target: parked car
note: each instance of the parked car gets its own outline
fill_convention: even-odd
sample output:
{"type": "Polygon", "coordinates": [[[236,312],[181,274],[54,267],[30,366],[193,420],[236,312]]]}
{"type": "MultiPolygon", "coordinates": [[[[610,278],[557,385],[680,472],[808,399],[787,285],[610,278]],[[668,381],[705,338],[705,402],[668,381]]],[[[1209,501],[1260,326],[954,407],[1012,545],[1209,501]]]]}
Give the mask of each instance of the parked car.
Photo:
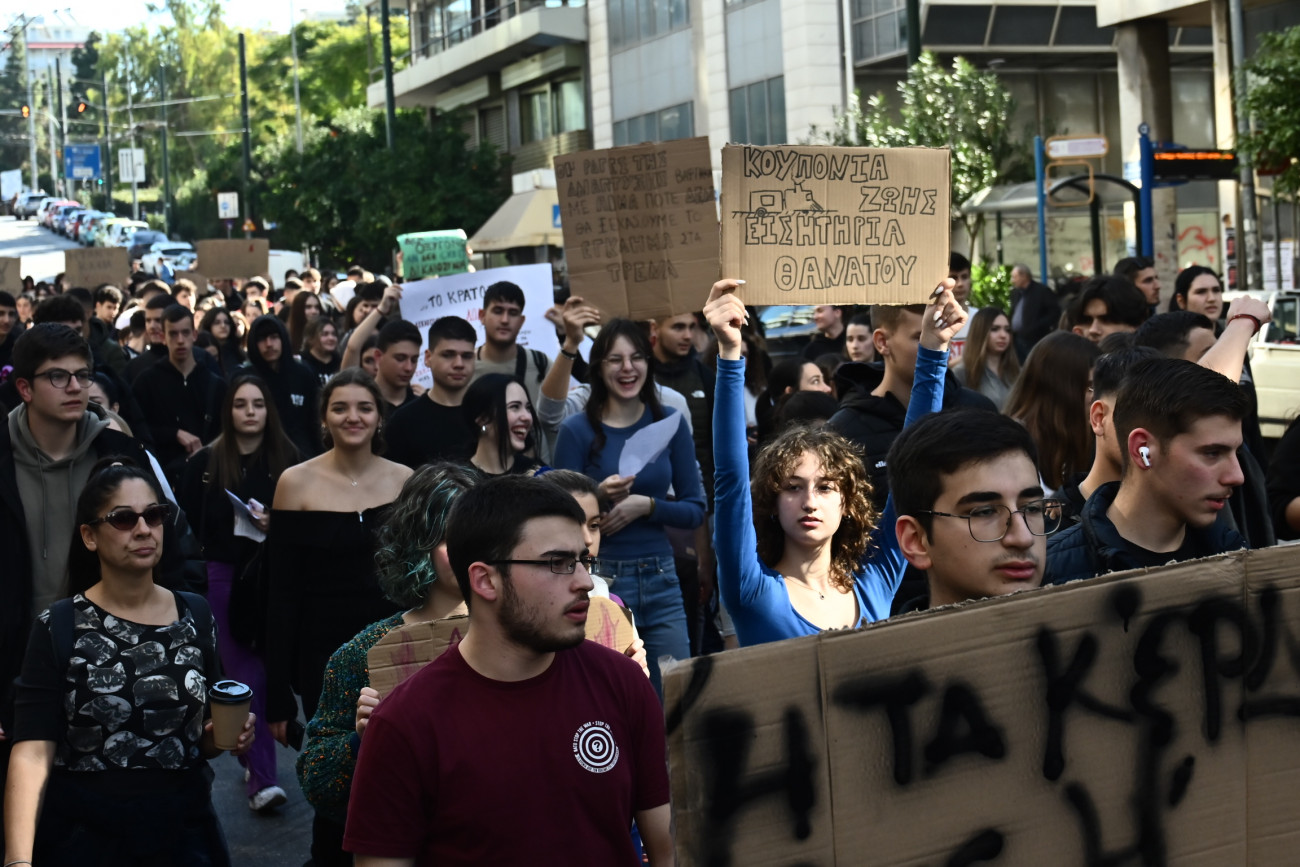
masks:
{"type": "MultiPolygon", "coordinates": [[[[1280,438],[1288,425],[1300,409],[1300,291],[1269,292],[1265,299],[1270,306],[1272,321],[1251,340],[1249,355],[1257,399],[1261,432],[1266,439],[1280,438]]],[[[1229,301],[1243,293],[1225,293],[1225,301],[1229,301]]]]}
{"type": "Polygon", "coordinates": [[[41,202],[51,197],[42,191],[20,193],[13,212],[18,219],[25,220],[33,216],[41,202]]]}
{"type": "Polygon", "coordinates": [[[68,236],[73,240],[82,241],[84,232],[88,227],[94,218],[106,215],[105,212],[88,209],[79,214],[73,219],[69,221],[69,226],[67,232],[68,236]]]}
{"type": "Polygon", "coordinates": [[[142,221],[126,219],[122,219],[112,224],[107,231],[102,246],[109,247],[128,247],[132,236],[136,231],[149,229],[148,224],[142,221]]]}
{"type": "Polygon", "coordinates": [[[176,271],[193,270],[196,256],[193,246],[187,242],[165,241],[153,244],[141,258],[141,271],[161,277],[170,283],[176,271]]]}
{"type": "Polygon", "coordinates": [[[129,235],[127,244],[130,260],[140,259],[154,244],[167,242],[169,240],[164,232],[144,228],[129,235]]]}
{"type": "Polygon", "coordinates": [[[90,246],[99,247],[105,246],[104,242],[106,233],[113,224],[124,219],[111,214],[110,216],[96,223],[92,229],[91,235],[88,243],[90,246]]]}
{"type": "Polygon", "coordinates": [[[813,320],[814,306],[773,305],[760,310],[759,317],[763,324],[770,356],[775,360],[799,355],[818,332],[813,320]]]}
{"type": "Polygon", "coordinates": [[[59,234],[66,234],[67,222],[69,218],[78,213],[86,209],[83,205],[78,204],[71,206],[62,206],[56,210],[51,222],[51,226],[54,231],[59,234]]]}
{"type": "Polygon", "coordinates": [[[55,209],[60,206],[77,203],[64,199],[50,197],[44,200],[39,204],[36,210],[33,214],[34,219],[43,226],[49,228],[49,220],[55,209]]]}

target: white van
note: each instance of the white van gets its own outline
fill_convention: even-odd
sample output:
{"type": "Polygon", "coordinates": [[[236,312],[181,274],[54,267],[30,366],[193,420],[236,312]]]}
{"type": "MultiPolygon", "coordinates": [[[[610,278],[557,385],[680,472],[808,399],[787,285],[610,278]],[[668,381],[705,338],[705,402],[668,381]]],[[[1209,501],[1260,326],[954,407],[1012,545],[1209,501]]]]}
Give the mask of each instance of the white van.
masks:
{"type": "Polygon", "coordinates": [[[306,256],[300,251],[283,250],[269,249],[268,267],[269,277],[276,288],[283,288],[286,271],[290,269],[300,273],[309,266],[306,256]]]}
{"type": "Polygon", "coordinates": [[[1266,299],[1272,314],[1272,322],[1253,338],[1249,351],[1258,404],[1258,409],[1262,436],[1272,439],[1280,438],[1287,426],[1300,412],[1300,292],[1273,292],[1266,299]]]}

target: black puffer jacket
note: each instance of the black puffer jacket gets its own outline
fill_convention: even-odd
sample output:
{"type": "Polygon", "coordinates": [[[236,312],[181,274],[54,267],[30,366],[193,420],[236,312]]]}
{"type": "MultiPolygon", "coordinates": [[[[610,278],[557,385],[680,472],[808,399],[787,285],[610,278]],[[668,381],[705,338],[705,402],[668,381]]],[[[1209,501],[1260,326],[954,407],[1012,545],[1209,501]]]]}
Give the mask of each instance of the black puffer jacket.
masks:
{"type": "Polygon", "coordinates": [[[297,449],[301,458],[306,459],[322,453],[322,443],[320,434],[321,418],[319,410],[320,380],[308,367],[293,359],[288,329],[275,315],[266,314],[257,318],[250,327],[248,346],[248,362],[243,371],[256,374],[268,384],[275,398],[276,406],[284,432],[297,449]],[[259,343],[272,333],[280,335],[282,350],[281,357],[274,367],[262,357],[259,343]]]}
{"type": "MultiPolygon", "coordinates": [[[[884,375],[883,362],[844,364],[836,371],[835,378],[841,393],[847,393],[841,402],[841,409],[828,421],[828,427],[856,444],[863,450],[864,462],[873,486],[873,503],[878,510],[883,510],[888,491],[887,467],[886,458],[893,441],[902,430],[907,410],[891,393],[879,398],[871,393],[882,382],[884,375]]],[[[949,369],[944,382],[943,409],[958,407],[998,411],[990,399],[976,391],[964,387],[949,369]]]]}

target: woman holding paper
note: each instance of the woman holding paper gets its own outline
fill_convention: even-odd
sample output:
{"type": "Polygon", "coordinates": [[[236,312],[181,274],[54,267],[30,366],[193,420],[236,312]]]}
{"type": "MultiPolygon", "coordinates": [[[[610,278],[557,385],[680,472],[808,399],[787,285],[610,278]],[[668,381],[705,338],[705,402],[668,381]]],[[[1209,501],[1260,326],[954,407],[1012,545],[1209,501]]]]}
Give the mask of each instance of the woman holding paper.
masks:
{"type": "Polygon", "coordinates": [[[664,654],[683,660],[690,656],[685,608],[666,527],[693,529],[704,521],[705,500],[692,437],[680,414],[663,408],[656,396],[651,345],[642,327],[629,319],[615,319],[603,327],[593,343],[590,362],[590,397],[583,414],[568,417],[560,426],[553,464],[558,468],[578,470],[599,482],[600,491],[615,505],[602,521],[603,544],[599,571],[634,614],[636,626],[646,644],[653,685],[661,690],[658,658],[664,654]],[[638,466],[630,467],[620,459],[638,452],[638,466]],[[667,498],[670,486],[675,498],[667,498]]]}
{"type": "Polygon", "coordinates": [[[284,803],[287,795],[278,784],[273,740],[269,733],[265,716],[266,678],[264,663],[255,650],[232,635],[230,609],[232,585],[260,549],[260,541],[251,537],[266,533],[269,521],[268,509],[281,473],[299,460],[297,452],[282,430],[272,393],[261,378],[247,374],[234,377],[221,410],[222,433],[208,446],[200,450],[186,464],[180,489],[181,503],[199,535],[203,557],[207,561],[208,597],[217,624],[221,662],[226,675],[250,686],[254,691],[253,710],[257,718],[258,738],[253,749],[239,760],[249,772],[246,787],[250,809],[260,812],[284,803]],[[238,532],[233,495],[250,511],[246,518],[253,528],[238,532]]]}
{"type": "MultiPolygon", "coordinates": [[[[742,398],[744,367],[740,330],[747,313],[736,291],[744,281],[724,280],[714,284],[704,311],[719,345],[714,417],[715,493],[715,548],[720,596],[743,647],[838,628],[852,628],[887,616],[907,563],[897,545],[892,496],[878,518],[871,506],[871,485],[858,452],[843,437],[823,429],[794,428],[780,435],[758,454],[751,483],[747,457],[742,398]]],[[[922,330],[905,426],[941,407],[949,341],[968,317],[951,295],[953,280],[946,280],[922,317],[922,330]]]]}

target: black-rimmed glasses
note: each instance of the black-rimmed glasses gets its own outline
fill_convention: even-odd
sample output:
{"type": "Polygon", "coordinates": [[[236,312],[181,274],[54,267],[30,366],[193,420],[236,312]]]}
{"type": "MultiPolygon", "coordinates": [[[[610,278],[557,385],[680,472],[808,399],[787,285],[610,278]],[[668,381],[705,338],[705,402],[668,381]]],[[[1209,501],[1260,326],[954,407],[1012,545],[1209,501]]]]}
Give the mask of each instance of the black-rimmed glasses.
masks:
{"type": "Polygon", "coordinates": [[[63,390],[67,387],[71,379],[75,378],[80,386],[84,388],[89,387],[93,380],[93,372],[87,368],[72,372],[59,368],[55,368],[35,374],[33,378],[46,378],[55,389],[63,390]]]}
{"type": "Polygon", "coordinates": [[[595,566],[597,558],[590,556],[575,556],[567,555],[556,555],[546,559],[519,559],[482,561],[490,565],[525,565],[548,566],[551,572],[557,574],[573,574],[580,562],[589,573],[595,566]]]}
{"type": "Polygon", "coordinates": [[[975,506],[968,514],[956,514],[926,510],[918,513],[932,516],[965,519],[968,523],[968,528],[973,539],[980,542],[996,542],[1002,540],[1010,528],[1015,514],[1021,514],[1030,533],[1036,536],[1048,536],[1060,529],[1064,515],[1064,501],[1046,498],[1027,503],[1018,510],[1012,510],[1005,505],[995,504],[975,506]]]}
{"type": "Polygon", "coordinates": [[[159,526],[170,519],[174,513],[174,507],[169,503],[149,505],[143,512],[138,512],[128,509],[119,509],[112,511],[101,517],[85,522],[90,526],[105,523],[120,531],[130,531],[136,527],[142,517],[148,527],[155,528],[159,526]]]}

